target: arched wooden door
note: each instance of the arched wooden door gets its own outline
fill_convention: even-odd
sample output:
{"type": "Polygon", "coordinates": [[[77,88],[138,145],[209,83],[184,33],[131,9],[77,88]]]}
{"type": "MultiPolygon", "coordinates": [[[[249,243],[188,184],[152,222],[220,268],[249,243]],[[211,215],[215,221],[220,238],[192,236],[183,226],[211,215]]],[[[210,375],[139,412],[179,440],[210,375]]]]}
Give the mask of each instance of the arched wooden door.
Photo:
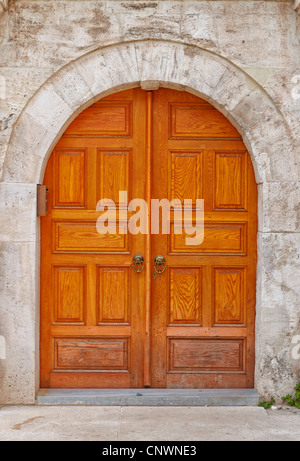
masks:
{"type": "Polygon", "coordinates": [[[81,113],[70,125],[55,148],[48,162],[44,182],[49,187],[49,213],[42,218],[41,233],[41,387],[64,388],[238,388],[253,387],[256,266],[257,192],[251,161],[239,134],[223,115],[208,103],[188,93],[165,89],[149,92],[137,88],[104,98],[81,113]],[[128,223],[135,211],[126,210],[128,203],[135,198],[144,200],[150,207],[151,199],[191,199],[194,214],[197,197],[204,200],[205,219],[204,240],[200,245],[187,245],[184,233],[174,234],[174,211],[170,215],[170,234],[151,234],[149,217],[147,232],[134,234],[128,231],[128,223]],[[96,210],[98,201],[105,198],[113,200],[116,205],[117,233],[98,234],[96,224],[101,212],[96,210]],[[164,271],[153,278],[154,259],[158,254],[165,257],[164,271]],[[132,266],[135,254],[144,256],[143,270],[137,273],[132,266]],[[127,200],[120,202],[119,191],[127,191],[127,200]]]}

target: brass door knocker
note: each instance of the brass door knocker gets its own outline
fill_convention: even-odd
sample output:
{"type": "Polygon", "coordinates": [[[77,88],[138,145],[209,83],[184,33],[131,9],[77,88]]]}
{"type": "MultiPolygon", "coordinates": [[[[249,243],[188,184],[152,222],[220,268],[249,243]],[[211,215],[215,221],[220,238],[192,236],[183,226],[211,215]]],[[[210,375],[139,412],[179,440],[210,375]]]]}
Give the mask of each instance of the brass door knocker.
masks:
{"type": "Polygon", "coordinates": [[[166,262],[165,257],[161,255],[157,255],[154,259],[154,269],[153,278],[156,278],[158,274],[162,274],[166,270],[166,266],[164,266],[165,262],[166,262]]]}
{"type": "Polygon", "coordinates": [[[144,258],[142,255],[138,254],[136,254],[133,258],[133,262],[132,267],[135,272],[138,273],[142,272],[144,268],[144,258]]]}

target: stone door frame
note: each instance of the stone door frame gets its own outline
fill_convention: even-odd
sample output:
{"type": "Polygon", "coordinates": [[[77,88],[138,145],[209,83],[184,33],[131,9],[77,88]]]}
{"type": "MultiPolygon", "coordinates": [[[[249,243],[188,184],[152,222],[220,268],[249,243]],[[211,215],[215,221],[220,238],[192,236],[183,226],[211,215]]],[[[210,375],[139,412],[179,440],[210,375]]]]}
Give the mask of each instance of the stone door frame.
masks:
{"type": "MultiPolygon", "coordinates": [[[[50,154],[66,128],[82,110],[101,98],[115,92],[140,86],[144,89],[155,89],[165,87],[189,92],[208,101],[227,117],[240,133],[252,159],[258,190],[258,254],[256,308],[256,360],[255,387],[260,394],[266,387],[276,390],[276,385],[266,366],[275,349],[269,349],[273,321],[275,326],[280,321],[276,308],[276,286],[267,270],[266,265],[270,249],[274,252],[273,271],[279,271],[280,255],[288,241],[287,236],[284,243],[277,234],[289,231],[289,246],[295,235],[290,228],[293,224],[291,212],[283,202],[286,193],[294,189],[297,179],[296,156],[292,134],[282,114],[265,90],[251,77],[233,63],[222,57],[198,47],[177,42],[157,40],[143,40],[107,46],[87,54],[68,64],[48,79],[27,104],[14,126],[6,156],[0,187],[1,198],[0,211],[4,219],[0,226],[1,270],[0,297],[2,301],[0,323],[0,335],[4,336],[6,351],[5,360],[0,360],[0,377],[4,391],[1,403],[34,403],[39,386],[39,280],[40,276],[39,261],[39,219],[36,212],[36,196],[37,184],[42,183],[45,169],[50,154]],[[265,328],[266,320],[270,322],[271,332],[265,328]]],[[[287,369],[286,375],[292,376],[287,369]]]]}

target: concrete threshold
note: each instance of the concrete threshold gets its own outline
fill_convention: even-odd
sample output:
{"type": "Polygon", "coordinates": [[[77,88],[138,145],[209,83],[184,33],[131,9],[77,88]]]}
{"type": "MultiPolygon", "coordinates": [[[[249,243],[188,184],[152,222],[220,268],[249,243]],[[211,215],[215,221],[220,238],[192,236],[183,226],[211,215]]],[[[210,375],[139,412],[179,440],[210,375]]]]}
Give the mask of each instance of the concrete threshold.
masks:
{"type": "Polygon", "coordinates": [[[37,396],[37,405],[88,405],[111,406],[252,406],[258,404],[259,398],[257,392],[253,389],[41,389],[37,396]]]}

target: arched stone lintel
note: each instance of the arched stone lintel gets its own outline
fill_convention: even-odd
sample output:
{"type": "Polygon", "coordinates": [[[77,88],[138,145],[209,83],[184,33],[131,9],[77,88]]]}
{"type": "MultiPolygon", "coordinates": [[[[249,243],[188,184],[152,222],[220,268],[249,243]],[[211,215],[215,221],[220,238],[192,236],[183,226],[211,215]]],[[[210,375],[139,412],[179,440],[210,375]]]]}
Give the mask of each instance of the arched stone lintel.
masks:
{"type": "Polygon", "coordinates": [[[296,160],[291,136],[284,119],[268,95],[254,80],[232,63],[212,53],[196,47],[175,42],[161,41],[137,41],[106,47],[90,53],[69,64],[60,70],[43,85],[31,99],[21,114],[13,129],[2,175],[2,182],[31,183],[38,183],[42,181],[45,167],[51,151],[66,128],[79,113],[95,101],[114,92],[139,86],[145,89],[155,89],[161,86],[187,91],[203,98],[212,104],[226,116],[240,132],[252,158],[257,183],[297,180],[296,160]]]}

